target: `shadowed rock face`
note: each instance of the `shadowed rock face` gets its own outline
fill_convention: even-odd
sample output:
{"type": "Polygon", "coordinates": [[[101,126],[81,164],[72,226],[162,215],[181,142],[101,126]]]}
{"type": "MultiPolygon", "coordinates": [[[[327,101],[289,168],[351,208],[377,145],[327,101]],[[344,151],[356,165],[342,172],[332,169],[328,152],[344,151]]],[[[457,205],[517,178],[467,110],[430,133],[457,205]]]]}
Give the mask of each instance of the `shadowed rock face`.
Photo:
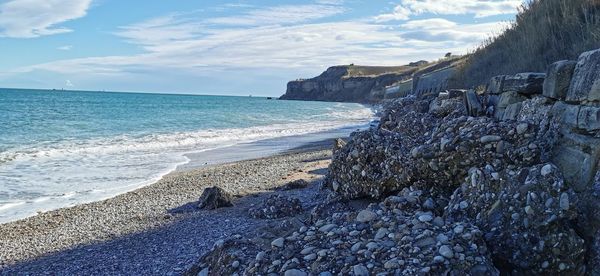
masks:
{"type": "Polygon", "coordinates": [[[473,221],[485,234],[484,236],[497,263],[512,264],[512,269],[521,273],[550,274],[566,273],[572,275],[580,274],[584,263],[584,239],[578,235],[572,221],[577,218],[576,195],[566,184],[558,168],[551,164],[541,164],[526,168],[518,168],[498,172],[491,168],[472,169],[465,181],[455,192],[446,210],[447,219],[451,221],[473,221]]]}

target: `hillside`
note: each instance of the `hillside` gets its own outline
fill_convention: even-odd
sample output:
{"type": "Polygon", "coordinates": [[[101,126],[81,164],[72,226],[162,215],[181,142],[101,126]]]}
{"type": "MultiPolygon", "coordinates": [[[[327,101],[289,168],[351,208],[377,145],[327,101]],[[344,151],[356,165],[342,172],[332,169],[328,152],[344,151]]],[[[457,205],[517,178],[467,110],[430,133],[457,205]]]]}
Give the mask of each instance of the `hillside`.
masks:
{"type": "Polygon", "coordinates": [[[376,102],[382,98],[380,91],[381,91],[387,86],[402,80],[409,79],[411,75],[420,67],[406,66],[387,67],[346,65],[344,66],[336,66],[328,68],[325,72],[315,78],[296,80],[288,83],[286,93],[280,98],[287,100],[307,100],[324,101],[347,102],[376,102]]]}
{"type": "Polygon", "coordinates": [[[520,72],[544,72],[549,64],[558,60],[576,59],[580,53],[600,47],[600,1],[596,0],[532,0],[527,4],[523,5],[515,20],[507,30],[497,37],[489,39],[470,55],[466,64],[461,69],[455,80],[454,86],[473,87],[485,84],[489,78],[497,75],[514,74],[520,72]]]}
{"type": "MultiPolygon", "coordinates": [[[[433,72],[454,66],[463,60],[459,55],[433,62],[420,61],[401,66],[371,66],[349,65],[331,67],[317,77],[309,79],[301,79],[289,82],[287,86],[287,92],[280,98],[286,100],[306,100],[367,103],[378,102],[386,97],[386,89],[395,86],[402,82],[409,82],[410,89],[412,89],[412,79],[420,76],[430,74],[433,72]]],[[[441,79],[434,77],[431,82],[429,81],[425,83],[425,88],[437,87],[442,83],[447,83],[446,78],[441,79]]],[[[423,89],[415,84],[415,88],[423,89]]]]}

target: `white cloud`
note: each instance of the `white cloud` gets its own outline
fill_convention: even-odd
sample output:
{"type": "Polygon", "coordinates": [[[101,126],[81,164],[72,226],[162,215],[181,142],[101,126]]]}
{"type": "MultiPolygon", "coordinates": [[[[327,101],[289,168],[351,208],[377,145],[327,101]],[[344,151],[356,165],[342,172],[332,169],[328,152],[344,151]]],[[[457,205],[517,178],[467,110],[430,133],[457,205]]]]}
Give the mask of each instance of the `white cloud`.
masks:
{"type": "Polygon", "coordinates": [[[227,25],[238,26],[252,26],[276,24],[291,24],[305,22],[312,20],[323,18],[342,13],[346,9],[338,5],[332,5],[331,2],[327,4],[291,5],[287,5],[272,7],[264,9],[258,9],[250,11],[248,13],[238,16],[219,17],[206,20],[207,23],[227,25]]]}
{"type": "Polygon", "coordinates": [[[71,45],[63,45],[65,46],[61,46],[57,48],[58,50],[67,51],[71,50],[74,47],[71,45]]]}
{"type": "Polygon", "coordinates": [[[58,24],[85,16],[90,6],[92,0],[13,0],[0,4],[0,37],[25,38],[29,38],[71,32],[72,30],[65,27],[57,26],[58,24]]]}
{"type": "Polygon", "coordinates": [[[65,86],[68,87],[74,87],[73,83],[69,80],[66,80],[65,82],[65,86]]]}
{"type": "Polygon", "coordinates": [[[510,14],[515,13],[517,9],[523,2],[523,0],[401,0],[399,5],[396,6],[392,12],[379,15],[374,18],[378,22],[383,22],[395,20],[409,20],[413,15],[426,14],[449,15],[457,15],[472,14],[477,18],[503,14],[510,14]]]}

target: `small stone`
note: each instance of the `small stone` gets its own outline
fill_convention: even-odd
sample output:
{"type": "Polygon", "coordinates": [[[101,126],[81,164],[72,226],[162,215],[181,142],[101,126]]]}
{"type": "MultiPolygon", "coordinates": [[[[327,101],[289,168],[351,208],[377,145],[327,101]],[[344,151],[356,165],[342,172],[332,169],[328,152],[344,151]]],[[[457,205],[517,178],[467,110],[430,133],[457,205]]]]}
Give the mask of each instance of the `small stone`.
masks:
{"type": "Polygon", "coordinates": [[[423,214],[418,217],[418,219],[419,221],[424,222],[429,222],[433,220],[433,218],[431,214],[423,214]]]}
{"type": "Polygon", "coordinates": [[[433,221],[433,225],[437,226],[438,227],[442,227],[445,223],[443,218],[438,216],[439,217],[435,217],[435,219],[433,221]]]}
{"type": "Polygon", "coordinates": [[[309,254],[316,248],[314,247],[310,246],[305,248],[300,252],[300,254],[305,255],[309,254]]]}
{"type": "Polygon", "coordinates": [[[520,135],[524,134],[527,130],[528,128],[528,124],[526,123],[520,123],[522,124],[518,124],[516,128],[518,134],[520,135]]]}
{"type": "Polygon", "coordinates": [[[464,201],[461,201],[459,204],[460,209],[464,209],[468,208],[469,205],[468,202],[464,201]]]}
{"type": "Polygon", "coordinates": [[[533,215],[534,213],[534,211],[532,207],[530,206],[526,206],[525,209],[525,213],[528,215],[533,215]]]}
{"type": "Polygon", "coordinates": [[[356,218],[357,221],[365,223],[374,220],[377,216],[377,214],[369,210],[363,210],[359,212],[356,218]]]}
{"type": "Polygon", "coordinates": [[[560,197],[559,205],[562,210],[568,210],[570,206],[569,197],[569,195],[565,192],[563,192],[560,197]]]}
{"type": "Polygon", "coordinates": [[[238,268],[240,266],[240,262],[236,260],[236,261],[233,262],[231,266],[234,268],[238,268]]]}
{"type": "Polygon", "coordinates": [[[497,142],[501,140],[501,137],[496,135],[486,135],[481,137],[480,140],[481,143],[486,143],[497,142]]]}
{"type": "Polygon", "coordinates": [[[271,243],[271,244],[273,247],[277,247],[282,248],[284,245],[284,238],[278,238],[274,240],[271,243]]]}
{"type": "Polygon", "coordinates": [[[454,233],[459,234],[461,234],[464,230],[464,226],[460,225],[458,225],[453,229],[454,233]]]}
{"type": "Polygon", "coordinates": [[[446,243],[449,239],[448,238],[445,234],[439,234],[436,238],[437,241],[442,243],[446,243]]]}
{"type": "Polygon", "coordinates": [[[319,228],[319,231],[322,232],[327,233],[331,231],[332,229],[336,227],[336,225],[334,224],[328,224],[326,225],[325,225],[319,228]]]}
{"type": "Polygon", "coordinates": [[[549,164],[546,165],[541,168],[541,174],[542,176],[546,176],[552,173],[552,166],[549,164]]]}
{"type": "Polygon", "coordinates": [[[259,262],[263,261],[265,258],[266,252],[262,251],[258,253],[257,254],[255,260],[259,262]]]}
{"type": "Polygon", "coordinates": [[[334,275],[330,272],[322,272],[318,275],[321,276],[332,276],[334,275]]]}
{"type": "Polygon", "coordinates": [[[376,242],[371,242],[366,245],[366,246],[368,250],[372,251],[380,247],[379,246],[376,242]]]}
{"type": "Polygon", "coordinates": [[[369,275],[369,271],[368,270],[365,266],[361,265],[355,265],[353,268],[354,275],[357,276],[367,276],[369,275]]]}
{"type": "Polygon", "coordinates": [[[352,253],[353,252],[357,252],[362,247],[362,243],[360,242],[355,243],[351,248],[352,253]]]}
{"type": "Polygon", "coordinates": [[[315,253],[311,253],[313,254],[306,255],[303,259],[306,261],[311,261],[316,259],[317,258],[317,254],[315,253]]]}
{"type": "Polygon", "coordinates": [[[297,269],[291,269],[286,271],[285,270],[284,276],[305,276],[309,275],[307,273],[297,269]]]}
{"type": "Polygon", "coordinates": [[[440,255],[436,256],[435,256],[433,260],[435,264],[436,263],[441,263],[445,262],[445,258],[442,256],[438,256],[440,255]]]}
{"type": "Polygon", "coordinates": [[[549,267],[549,262],[548,261],[544,261],[541,266],[541,267],[545,269],[549,267]]]}
{"type": "Polygon", "coordinates": [[[399,267],[397,260],[391,260],[384,263],[384,268],[388,270],[391,269],[395,269],[399,267]]]}
{"type": "Polygon", "coordinates": [[[387,237],[388,232],[387,228],[380,228],[377,232],[374,239],[379,240],[385,237],[386,235],[387,237]]]}
{"type": "Polygon", "coordinates": [[[454,254],[451,248],[445,245],[442,245],[438,251],[440,255],[448,259],[450,259],[454,257],[454,254]]]}

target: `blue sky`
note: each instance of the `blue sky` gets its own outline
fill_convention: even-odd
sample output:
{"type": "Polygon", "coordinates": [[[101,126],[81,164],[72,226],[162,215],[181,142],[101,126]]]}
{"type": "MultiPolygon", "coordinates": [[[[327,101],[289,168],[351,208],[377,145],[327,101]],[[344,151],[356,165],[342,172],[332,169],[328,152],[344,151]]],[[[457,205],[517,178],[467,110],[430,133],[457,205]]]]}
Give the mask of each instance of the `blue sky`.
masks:
{"type": "Polygon", "coordinates": [[[131,91],[172,93],[278,96],[284,92],[288,80],[315,76],[330,66],[342,64],[381,65],[400,65],[421,59],[434,60],[449,52],[461,54],[473,49],[485,38],[499,32],[513,19],[521,0],[431,0],[361,1],[357,0],[267,1],[240,0],[236,1],[182,0],[172,1],[154,0],[0,0],[0,87],[41,88],[61,88],[79,90],[131,91]]]}

